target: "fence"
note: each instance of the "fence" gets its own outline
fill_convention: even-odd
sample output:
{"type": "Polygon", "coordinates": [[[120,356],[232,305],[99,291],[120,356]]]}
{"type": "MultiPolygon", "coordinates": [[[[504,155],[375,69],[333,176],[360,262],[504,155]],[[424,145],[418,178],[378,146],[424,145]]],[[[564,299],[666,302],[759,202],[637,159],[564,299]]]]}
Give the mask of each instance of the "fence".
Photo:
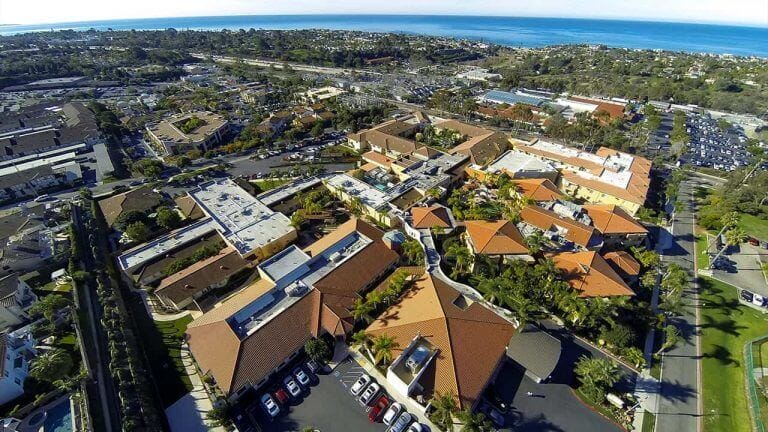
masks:
{"type": "Polygon", "coordinates": [[[766,432],[766,415],[768,415],[768,400],[762,391],[766,391],[763,386],[768,386],[768,377],[766,373],[767,364],[763,364],[761,353],[761,349],[768,349],[768,344],[765,348],[761,346],[768,341],[768,335],[762,337],[754,339],[746,343],[744,348],[745,370],[746,387],[749,405],[753,422],[753,430],[760,432],[766,432]]]}

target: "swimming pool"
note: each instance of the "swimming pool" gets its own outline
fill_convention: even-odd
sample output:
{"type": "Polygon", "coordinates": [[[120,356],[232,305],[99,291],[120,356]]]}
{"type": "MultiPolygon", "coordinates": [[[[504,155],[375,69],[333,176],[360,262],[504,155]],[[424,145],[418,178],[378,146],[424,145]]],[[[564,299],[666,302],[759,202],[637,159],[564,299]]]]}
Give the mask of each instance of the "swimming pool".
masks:
{"type": "Polygon", "coordinates": [[[70,401],[68,398],[63,400],[55,406],[47,410],[47,415],[44,424],[43,430],[46,432],[72,432],[73,429],[72,424],[72,418],[70,406],[70,401]]]}

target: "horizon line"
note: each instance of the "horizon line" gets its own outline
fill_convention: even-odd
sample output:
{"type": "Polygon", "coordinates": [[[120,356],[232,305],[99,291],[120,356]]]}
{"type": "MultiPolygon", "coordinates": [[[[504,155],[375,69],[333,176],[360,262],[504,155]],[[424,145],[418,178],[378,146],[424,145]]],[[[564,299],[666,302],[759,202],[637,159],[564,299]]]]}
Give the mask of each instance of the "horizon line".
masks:
{"type": "Polygon", "coordinates": [[[677,20],[668,20],[653,18],[609,17],[567,16],[533,15],[503,15],[469,14],[450,13],[440,14],[406,13],[309,13],[305,14],[287,13],[265,13],[263,14],[245,14],[211,15],[171,16],[147,17],[107,18],[85,20],[39,23],[0,23],[0,27],[62,25],[84,23],[98,23],[114,21],[170,19],[240,17],[301,16],[395,16],[450,17],[497,18],[553,19],[570,20],[584,20],[630,22],[698,25],[707,26],[740,27],[762,29],[768,29],[768,23],[732,22],[677,20]]]}

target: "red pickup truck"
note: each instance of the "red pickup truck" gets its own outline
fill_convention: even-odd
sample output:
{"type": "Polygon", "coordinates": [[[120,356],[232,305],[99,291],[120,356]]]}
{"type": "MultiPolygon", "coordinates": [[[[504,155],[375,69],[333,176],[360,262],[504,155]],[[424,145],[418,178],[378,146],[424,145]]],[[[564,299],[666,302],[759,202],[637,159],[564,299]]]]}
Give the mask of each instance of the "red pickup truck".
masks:
{"type": "Polygon", "coordinates": [[[368,414],[369,420],[372,422],[376,422],[380,415],[386,410],[390,403],[390,402],[386,395],[382,394],[375,402],[372,407],[368,414]]]}

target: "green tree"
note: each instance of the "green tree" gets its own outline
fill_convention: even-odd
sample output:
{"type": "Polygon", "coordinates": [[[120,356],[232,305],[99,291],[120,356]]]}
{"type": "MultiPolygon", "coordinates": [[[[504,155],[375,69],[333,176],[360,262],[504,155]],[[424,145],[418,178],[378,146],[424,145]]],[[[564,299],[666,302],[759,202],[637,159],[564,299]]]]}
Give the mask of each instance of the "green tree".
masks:
{"type": "Polygon", "coordinates": [[[365,322],[365,323],[369,323],[373,321],[373,318],[371,314],[374,310],[374,306],[369,302],[361,298],[356,298],[352,306],[352,313],[355,320],[361,320],[365,322]]]}
{"type": "Polygon", "coordinates": [[[323,362],[330,360],[332,355],[331,350],[327,343],[324,340],[316,338],[312,338],[305,343],[304,348],[306,355],[312,360],[323,362]]]}
{"type": "Polygon", "coordinates": [[[408,238],[402,245],[403,254],[407,258],[408,264],[413,265],[424,265],[424,258],[425,254],[421,244],[418,240],[412,238],[408,238]]]}
{"type": "Polygon", "coordinates": [[[593,400],[593,402],[601,402],[605,397],[606,392],[620,379],[621,375],[620,370],[614,362],[604,358],[591,358],[583,355],[575,365],[574,372],[582,386],[583,393],[593,400]]]}
{"type": "Polygon", "coordinates": [[[318,121],[313,126],[310,133],[313,138],[318,138],[324,134],[325,127],[324,126],[322,122],[318,121]]]}
{"type": "Polygon", "coordinates": [[[138,221],[128,224],[125,229],[125,234],[132,240],[138,242],[143,242],[147,240],[150,235],[150,231],[146,224],[142,222],[138,221]]]}
{"type": "Polygon", "coordinates": [[[292,214],[290,220],[290,224],[293,228],[298,229],[303,225],[306,220],[306,216],[305,218],[304,213],[305,212],[300,209],[299,209],[292,214]]]}
{"type": "Polygon", "coordinates": [[[368,334],[364,330],[360,330],[352,335],[352,342],[351,347],[359,349],[365,353],[371,361],[374,361],[374,356],[370,349],[371,349],[372,340],[368,334]]]}
{"type": "Polygon", "coordinates": [[[475,413],[471,409],[467,408],[457,413],[456,416],[462,424],[460,431],[463,432],[492,432],[496,430],[493,425],[493,424],[484,414],[479,412],[475,413]]]}
{"type": "Polygon", "coordinates": [[[29,375],[40,381],[51,383],[64,378],[69,374],[73,366],[73,361],[71,357],[65,350],[58,348],[54,348],[37,356],[31,363],[29,375]]]}
{"type": "Polygon", "coordinates": [[[441,393],[437,392],[430,402],[433,411],[429,415],[430,420],[437,426],[444,430],[449,431],[453,430],[453,426],[454,422],[453,417],[458,412],[458,407],[455,396],[449,393],[441,393]]]}
{"type": "Polygon", "coordinates": [[[156,216],[156,220],[158,225],[168,230],[174,229],[180,225],[181,221],[181,217],[178,212],[166,206],[162,206],[157,209],[156,216]]]}
{"type": "Polygon", "coordinates": [[[233,423],[231,417],[231,409],[229,404],[220,399],[220,403],[213,406],[206,414],[206,419],[210,422],[210,426],[215,428],[220,427],[226,430],[232,430],[233,423]]]}
{"type": "Polygon", "coordinates": [[[393,358],[393,354],[392,350],[397,348],[399,345],[392,337],[385,335],[380,335],[372,340],[372,348],[374,355],[374,363],[386,365],[390,364],[393,358]]]}
{"type": "Polygon", "coordinates": [[[29,308],[29,314],[34,317],[41,316],[45,318],[49,323],[53,321],[56,312],[70,305],[70,301],[61,295],[55,294],[51,294],[41,298],[29,308]]]}
{"type": "Polygon", "coordinates": [[[452,242],[445,251],[445,256],[454,259],[455,264],[450,276],[454,278],[468,273],[470,268],[474,261],[474,257],[467,247],[459,242],[452,242]]]}
{"type": "Polygon", "coordinates": [[[679,342],[681,338],[681,334],[678,328],[671,324],[667,324],[664,328],[664,341],[662,345],[659,349],[654,355],[658,356],[665,351],[672,348],[679,342]]]}

